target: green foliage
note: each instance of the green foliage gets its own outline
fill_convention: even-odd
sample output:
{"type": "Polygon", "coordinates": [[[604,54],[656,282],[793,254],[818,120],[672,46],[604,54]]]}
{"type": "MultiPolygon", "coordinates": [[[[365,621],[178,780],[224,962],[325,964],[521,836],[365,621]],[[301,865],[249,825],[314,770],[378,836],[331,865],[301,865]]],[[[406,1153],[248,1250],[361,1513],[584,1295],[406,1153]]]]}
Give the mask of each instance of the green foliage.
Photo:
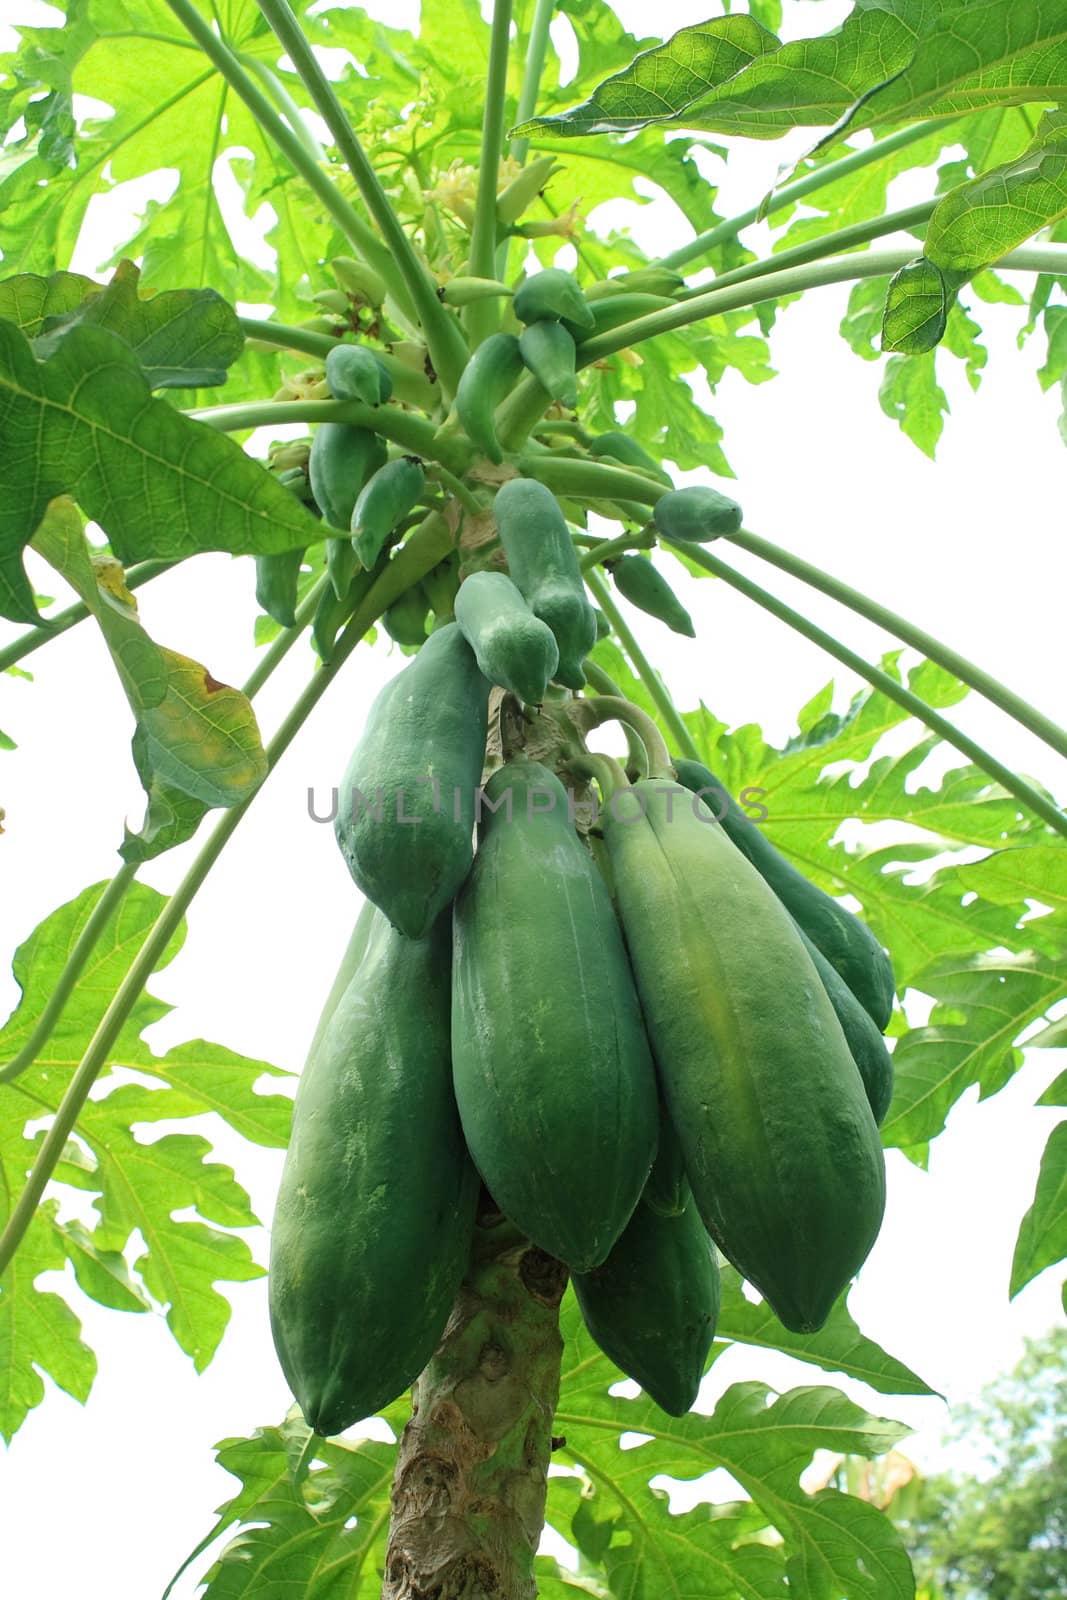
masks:
{"type": "MultiPolygon", "coordinates": [[[[91,1197],[96,1216],[91,1230],[69,1218],[62,1203],[42,1207],[0,1290],[0,1433],[8,1440],[44,1394],[38,1367],[79,1399],[87,1397],[96,1368],[95,1357],[80,1339],[78,1318],[62,1294],[35,1288],[38,1275],[71,1260],[80,1289],[101,1304],[124,1311],[160,1307],[176,1340],[200,1371],[210,1362],[229,1319],[229,1305],[214,1285],[262,1275],[241,1232],[256,1223],[245,1192],[229,1167],[212,1160],[210,1143],[200,1132],[145,1136],[145,1126],[217,1113],[242,1137],[261,1146],[284,1147],[288,1134],[290,1103],[285,1095],[254,1092],[256,1082],[270,1071],[272,1085],[284,1082],[280,1071],[197,1039],[157,1056],[141,1037],[145,1029],[165,1016],[171,1008],[146,994],[136,1003],[120,1035],[112,1058],[128,1072],[103,1078],[103,1095],[88,1102],[55,1174],[60,1183],[91,1197]],[[122,1253],[136,1232],[143,1249],[128,1269],[122,1253]]],[[[114,990],[126,974],[164,902],[156,891],[134,884],[103,932],[96,950],[51,1039],[29,1071],[0,1091],[0,1192],[5,1219],[36,1152],[39,1135],[29,1130],[56,1108],[114,990]]],[[[9,1060],[31,1031],[103,886],[97,884],[51,914],[14,953],[14,973],[23,995],[0,1036],[0,1056],[9,1060]]],[[[173,958],[183,941],[179,933],[159,966],[173,958]]]]}
{"type": "MultiPolygon", "coordinates": [[[[796,1480],[819,1448],[874,1457],[892,1448],[907,1430],[870,1414],[832,1389],[802,1386],[777,1397],[761,1383],[736,1383],[721,1396],[712,1414],[669,1419],[650,1399],[620,1399],[609,1392],[621,1376],[586,1333],[572,1295],[567,1295],[562,1316],[565,1350],[555,1432],[564,1439],[553,1460],[571,1472],[549,1478],[549,1524],[577,1549],[580,1565],[576,1574],[539,1558],[538,1580],[542,1597],[590,1593],[615,1597],[688,1592],[730,1600],[739,1592],[756,1600],[783,1600],[794,1591],[809,1600],[835,1592],[850,1600],[911,1600],[914,1590],[904,1549],[893,1527],[871,1506],[829,1488],[809,1497],[796,1480]],[[673,1514],[659,1478],[686,1485],[723,1466],[750,1500],[703,1500],[688,1512],[673,1514]],[[637,1449],[621,1446],[626,1432],[645,1436],[637,1449]]],[[[255,1594],[268,1575],[317,1600],[342,1590],[352,1600],[378,1595],[394,1447],[374,1442],[312,1441],[302,1421],[291,1415],[280,1428],[263,1428],[248,1440],[224,1440],[217,1459],[242,1482],[201,1548],[220,1532],[239,1526],[208,1575],[204,1600],[255,1594]]],[[[383,1414],[396,1430],[404,1416],[399,1404],[383,1414]]]]}

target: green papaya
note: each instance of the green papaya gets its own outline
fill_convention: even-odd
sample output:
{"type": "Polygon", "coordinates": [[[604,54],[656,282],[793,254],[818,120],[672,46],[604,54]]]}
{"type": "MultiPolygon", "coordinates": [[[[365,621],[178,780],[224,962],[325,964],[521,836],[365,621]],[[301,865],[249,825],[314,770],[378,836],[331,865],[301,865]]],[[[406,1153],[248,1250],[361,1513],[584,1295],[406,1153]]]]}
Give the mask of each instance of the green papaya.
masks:
{"type": "Polygon", "coordinates": [[[614,796],[601,817],[621,917],[660,1079],[698,1210],[720,1249],[761,1293],[784,1325],[797,1333],[817,1330],[875,1242],[886,1200],[883,1151],[861,1078],[825,990],[785,907],[706,809],[683,788],[665,780],[643,780],[614,796]]]}
{"type": "Polygon", "coordinates": [[[326,568],[334,594],[340,601],[344,598],[359,567],[359,563],[350,537],[337,536],[326,539],[326,568]]]}
{"type": "Polygon", "coordinates": [[[305,553],[302,549],[255,557],[256,588],[255,592],[257,605],[284,629],[295,625],[295,610],[297,601],[299,577],[305,553]]]}
{"type": "Polygon", "coordinates": [[[572,411],[577,405],[576,350],[573,338],[560,321],[543,320],[531,323],[524,328],[519,338],[520,353],[526,367],[540,383],[552,400],[572,411]]]}
{"type": "Polygon", "coordinates": [[[660,535],[669,540],[681,542],[708,542],[722,536],[736,533],[741,527],[743,515],[740,505],[709,486],[695,485],[669,491],[658,499],[653,509],[653,520],[660,535]]]}
{"type": "Polygon", "coordinates": [[[389,400],[393,388],[392,377],[387,369],[371,350],[364,346],[352,344],[339,344],[327,353],[325,365],[326,381],[333,399],[341,401],[356,400],[370,406],[376,406],[389,400]]]}
{"type": "Polygon", "coordinates": [[[383,625],[392,639],[403,646],[421,646],[426,637],[426,626],[429,604],[422,584],[416,584],[405,592],[383,615],[383,625]]]}
{"type": "Polygon", "coordinates": [[[712,773],[700,763],[681,758],[674,763],[679,782],[705,800],[727,834],[779,897],[804,933],[831,964],[883,1033],[892,1015],[895,987],[891,960],[864,922],[817,886],[787,860],[766,837],[761,827],[750,820],[712,773]]]}
{"type": "Polygon", "coordinates": [[[369,430],[340,423],[319,423],[313,437],[309,461],[309,471],[312,493],[326,523],[333,528],[348,532],[356,500],[366,480],[386,459],[386,445],[379,436],[369,430]]]}
{"type": "Polygon", "coordinates": [[[486,788],[474,867],[454,906],[453,1063],[455,1090],[468,1148],[499,1208],[537,1245],[575,1270],[587,1270],[603,1262],[634,1210],[655,1154],[657,1108],[655,1075],[621,935],[605,884],[571,824],[567,794],[554,774],[538,763],[512,762],[495,771],[486,788]]]}
{"type": "Polygon", "coordinates": [[[588,330],[594,326],[593,313],[572,274],[557,268],[547,268],[524,279],[515,292],[513,306],[515,315],[521,323],[530,324],[544,320],[567,319],[581,329],[588,330]]]}
{"type": "Polygon", "coordinates": [[[602,1266],[573,1276],[575,1293],[588,1330],[603,1352],[668,1414],[682,1417],[696,1400],[714,1336],[720,1301],[720,1273],[716,1254],[691,1195],[679,1214],[665,1215],[641,1202],[602,1266]]]}
{"type": "Polygon", "coordinates": [[[509,286],[496,280],[465,276],[457,276],[447,281],[438,291],[438,296],[445,305],[462,308],[485,299],[511,297],[512,291],[509,286]]]}
{"type": "Polygon", "coordinates": [[[480,670],[490,682],[509,690],[527,704],[542,705],[548,684],[558,668],[559,650],[549,626],[535,616],[512,580],[504,573],[485,570],[471,573],[460,586],[455,601],[455,619],[476,656],[480,670]]]}
{"type": "Polygon", "coordinates": [[[332,1436],[391,1402],[414,1381],[440,1340],[469,1259],[479,1184],[464,1146],[451,1085],[449,1031],[450,959],[447,917],[425,939],[405,939],[375,912],[361,959],[318,1033],[298,1084],[290,1139],[273,1223],[268,1287],[272,1331],[281,1366],[309,1425],[317,1433],[332,1436]]]}
{"type": "Polygon", "coordinates": [[[664,621],[674,632],[690,637],[695,637],[695,629],[690,615],[677,598],[666,580],[649,559],[635,555],[625,555],[609,565],[612,578],[620,593],[633,604],[655,618],[664,621]]]}
{"type": "Polygon", "coordinates": [[[416,505],[423,493],[425,482],[425,472],[420,458],[408,455],[387,461],[368,478],[361,489],[351,514],[352,544],[364,569],[373,566],[397,525],[416,505]]]}
{"type": "Polygon", "coordinates": [[[512,579],[535,614],[551,628],[559,648],[558,681],[577,691],[585,685],[582,664],[596,642],[596,621],[593,608],[586,596],[578,558],[565,520],[553,493],[534,479],[518,478],[508,480],[498,492],[493,505],[501,542],[512,579]]]}
{"type": "Polygon", "coordinates": [[[797,924],[798,933],[827,993],[861,1077],[872,1113],[878,1126],[884,1122],[893,1095],[894,1075],[892,1056],[876,1023],[839,974],[801,927],[797,924]]]}
{"type": "Polygon", "coordinates": [[[657,1153],[641,1201],[664,1215],[678,1215],[686,1208],[690,1194],[681,1145],[665,1103],[661,1098],[659,1110],[657,1153]]]}
{"type": "Polygon", "coordinates": [[[471,868],[476,793],[482,773],[487,727],[489,686],[456,623],[434,631],[411,662],[377,695],[342,781],[334,833],[356,885],[410,938],[423,937],[456,893],[471,868]]]}
{"type": "Polygon", "coordinates": [[[456,390],[455,409],[459,422],[473,445],[497,465],[503,461],[503,452],[496,433],[494,412],[525,371],[517,337],[509,333],[499,332],[491,335],[478,345],[463,370],[456,390]]]}

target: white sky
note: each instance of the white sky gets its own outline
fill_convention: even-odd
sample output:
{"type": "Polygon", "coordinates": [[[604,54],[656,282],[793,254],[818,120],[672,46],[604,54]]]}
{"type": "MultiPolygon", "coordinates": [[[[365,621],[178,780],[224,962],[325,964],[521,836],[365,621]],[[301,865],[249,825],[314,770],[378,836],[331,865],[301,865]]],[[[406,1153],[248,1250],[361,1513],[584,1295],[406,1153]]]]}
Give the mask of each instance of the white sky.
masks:
{"type": "MultiPolygon", "coordinates": [[[[859,362],[836,334],[848,287],[824,289],[781,317],[771,349],[780,378],[755,389],[728,373],[714,399],[750,528],[802,553],[932,630],[1062,719],[1062,447],[1053,396],[1042,396],[1032,373],[1044,357],[1038,343],[1016,350],[1017,308],[981,307],[991,358],[980,393],[972,395],[956,362],[940,372],[953,407],[935,467],[878,410],[879,365],[859,362]]],[[[81,1600],[145,1600],[158,1594],[235,1485],[211,1460],[214,1442],[279,1419],[289,1400],[270,1345],[263,1282],[227,1289],[235,1314],[215,1363],[198,1379],[157,1315],[130,1317],[102,1310],[65,1285],[101,1362],[94,1393],[84,1409],[52,1387],[0,1465],[5,1575],[18,1593],[77,1594],[81,1600]]],[[[286,757],[193,906],[186,949],[151,988],[178,1009],[154,1034],[156,1049],[201,1036],[297,1070],[358,905],[328,828],[308,821],[305,792],[336,783],[374,693],[402,663],[385,642],[357,653],[286,757]]],[[[887,1223],[850,1301],[861,1326],[953,1400],[971,1396],[1057,1318],[1060,1274],[1052,1269],[1009,1304],[1005,1298],[1014,1239],[1056,1111],[1032,1108],[1063,1057],[1035,1051],[1007,1089],[981,1107],[969,1092],[934,1147],[928,1176],[891,1151],[887,1223]]],[[[6,862],[0,924],[2,959],[56,906],[114,870],[123,816],[138,824],[142,797],[127,754],[132,721],[101,643],[84,627],[32,657],[33,685],[0,678],[0,725],[21,747],[2,761],[6,862]]],[[[789,737],[797,708],[832,675],[843,706],[858,682],[722,584],[690,580],[671,562],[668,573],[698,625],[698,641],[683,640],[636,612],[630,620],[686,708],[700,696],[730,725],[758,720],[772,742],[789,737]]],[[[239,684],[254,665],[252,560],[208,555],[141,590],[142,619],[155,638],[205,662],[219,679],[239,684]]],[[[992,709],[976,702],[952,715],[1003,758],[1067,798],[1067,765],[992,709]]],[[[730,559],[873,658],[889,643],[879,631],[735,552],[730,559]]],[[[717,206],[724,215],[752,203],[800,144],[736,145],[717,206]]],[[[812,1369],[738,1346],[717,1365],[706,1386],[709,1405],[729,1381],[756,1377],[781,1387],[819,1379],[812,1369]]],[[[939,1460],[941,1402],[906,1402],[845,1385],[874,1411],[908,1420],[919,1430],[905,1448],[924,1465],[939,1460]]],[[[281,1156],[240,1147],[221,1135],[218,1150],[234,1161],[260,1215],[270,1216],[281,1156]]],[[[268,735],[311,669],[310,650],[297,647],[256,704],[268,735]]],[[[647,247],[665,251],[686,237],[669,205],[632,215],[634,231],[647,247]]],[[[839,3],[788,7],[790,32],[821,31],[848,9],[839,3]]],[[[169,892],[189,864],[190,846],[150,865],[143,880],[169,892]]],[[[664,0],[656,14],[665,35],[713,8],[664,0]]],[[[922,174],[891,191],[890,208],[931,192],[922,174]]],[[[109,246],[98,226],[76,265],[91,272],[109,246]]],[[[56,594],[59,581],[38,563],[31,573],[44,593],[56,594]]],[[[0,1014],[18,993],[7,971],[0,973],[0,1014]]],[[[45,8],[18,3],[12,20],[44,20],[45,8]]],[[[630,0],[616,8],[633,27],[648,9],[630,0]]],[[[752,228],[745,241],[759,248],[767,232],[752,228]]],[[[196,1592],[189,1575],[176,1594],[196,1592]]]]}

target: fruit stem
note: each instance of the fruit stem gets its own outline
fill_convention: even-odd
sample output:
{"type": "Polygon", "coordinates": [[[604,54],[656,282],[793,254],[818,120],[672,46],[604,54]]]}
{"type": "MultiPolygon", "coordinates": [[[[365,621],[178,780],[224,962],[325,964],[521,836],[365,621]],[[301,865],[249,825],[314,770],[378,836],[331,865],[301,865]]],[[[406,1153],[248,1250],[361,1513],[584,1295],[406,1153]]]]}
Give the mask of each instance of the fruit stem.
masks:
{"type": "Polygon", "coordinates": [[[576,771],[586,773],[594,778],[599,786],[604,804],[609,806],[615,794],[629,787],[629,781],[621,765],[615,758],[603,753],[581,752],[567,756],[567,765],[576,771]]]}
{"type": "Polygon", "coordinates": [[[631,728],[641,739],[647,755],[646,770],[649,776],[673,778],[674,772],[667,746],[659,729],[648,714],[624,698],[599,694],[591,698],[585,698],[571,702],[568,708],[569,719],[585,732],[608,721],[617,721],[631,728]]]}

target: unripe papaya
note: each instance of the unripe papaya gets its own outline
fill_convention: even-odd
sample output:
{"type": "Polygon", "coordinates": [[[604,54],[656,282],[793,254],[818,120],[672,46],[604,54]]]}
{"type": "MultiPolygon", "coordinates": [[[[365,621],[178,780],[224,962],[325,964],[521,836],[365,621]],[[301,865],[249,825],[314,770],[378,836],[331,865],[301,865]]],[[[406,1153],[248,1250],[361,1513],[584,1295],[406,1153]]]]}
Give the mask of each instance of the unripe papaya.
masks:
{"type": "Polygon", "coordinates": [[[682,1416],[694,1405],[709,1355],[719,1311],[720,1277],[716,1252],[686,1186],[686,1202],[678,1214],[666,1215],[641,1202],[602,1266],[573,1276],[574,1289],[588,1330],[603,1352],[669,1415],[682,1416]]]}
{"type": "Polygon", "coordinates": [[[528,324],[543,320],[557,320],[563,317],[581,329],[590,330],[594,325],[593,313],[572,274],[557,268],[548,268],[527,277],[514,293],[513,308],[518,321],[528,324]]]}
{"type": "Polygon", "coordinates": [[[416,584],[402,595],[383,615],[383,624],[390,637],[403,646],[421,646],[426,639],[426,624],[429,607],[423,584],[416,584]]]}
{"type": "Polygon", "coordinates": [[[655,1078],[624,946],[606,886],[571,824],[567,795],[553,773],[538,763],[513,762],[497,770],[487,785],[474,868],[454,908],[453,1065],[456,1094],[467,1144],[492,1196],[512,1222],[544,1250],[578,1271],[602,1263],[634,1211],[654,1156],[657,1118],[655,1078]]]}
{"type": "Polygon", "coordinates": [[[407,936],[421,939],[453,898],[471,868],[476,791],[482,774],[487,727],[489,686],[459,628],[453,623],[434,632],[409,664],[379,692],[341,783],[335,834],[356,886],[407,936]]]}
{"type": "Polygon", "coordinates": [[[375,911],[368,932],[357,928],[355,971],[340,996],[332,993],[298,1085],[292,1127],[272,1230],[269,1290],[272,1330],[281,1365],[311,1429],[330,1436],[387,1405],[415,1380],[440,1340],[468,1262],[479,1184],[463,1142],[451,1084],[449,1036],[450,934],[447,917],[424,939],[405,939],[375,911]]]}
{"type": "Polygon", "coordinates": [[[348,532],[356,500],[365,482],[386,459],[386,447],[380,436],[369,430],[341,423],[320,423],[313,437],[309,461],[309,473],[312,491],[326,523],[334,528],[348,532]]]}
{"type": "Polygon", "coordinates": [[[649,559],[634,555],[625,555],[609,565],[611,576],[620,593],[634,605],[667,624],[674,632],[690,637],[695,637],[695,629],[690,615],[678,600],[666,580],[649,559]]]}
{"type": "Polygon", "coordinates": [[[369,477],[360,491],[351,515],[352,544],[363,568],[370,568],[378,558],[397,525],[414,507],[422,495],[425,483],[425,473],[420,457],[404,456],[386,462],[369,477]]]}
{"type": "Polygon", "coordinates": [[[670,491],[658,499],[653,509],[653,519],[661,537],[680,542],[706,542],[737,532],[741,527],[743,515],[740,505],[709,486],[694,485],[670,491]]]}
{"type": "Polygon", "coordinates": [[[680,758],[674,763],[679,782],[703,797],[735,846],[744,854],[777,895],[803,931],[836,970],[882,1032],[887,1027],[892,1013],[895,987],[891,960],[864,922],[813,883],[778,851],[759,826],[746,816],[721,783],[701,763],[680,758]]]}
{"type": "Polygon", "coordinates": [[[552,399],[570,410],[577,406],[576,351],[573,338],[560,321],[542,320],[525,327],[519,338],[520,353],[526,366],[552,399]]]}
{"type": "Polygon", "coordinates": [[[326,380],[333,398],[340,401],[355,400],[371,406],[376,406],[389,400],[393,387],[391,374],[370,350],[363,345],[339,344],[327,353],[325,368],[326,380]]]}
{"type": "Polygon", "coordinates": [[[304,556],[303,549],[259,556],[255,557],[256,585],[256,600],[261,609],[284,629],[294,626],[299,576],[304,556]]]}
{"type": "Polygon", "coordinates": [[[461,374],[455,397],[456,416],[472,443],[495,463],[501,463],[504,456],[496,432],[494,414],[497,407],[515,385],[524,370],[518,339],[512,334],[501,332],[490,335],[476,348],[461,374]]]}
{"type": "Polygon", "coordinates": [[[880,1228],[885,1199],[884,1156],[862,1080],[822,983],[785,908],[699,800],[665,780],[643,780],[616,795],[601,815],[620,912],[666,1103],[681,1144],[688,1178],[704,1224],[724,1253],[762,1294],[785,1326],[798,1333],[817,1330],[869,1252],[880,1228]]]}
{"type": "Polygon", "coordinates": [[[503,484],[494,501],[494,513],[511,577],[536,616],[549,625],[559,646],[558,681],[573,689],[581,689],[585,682],[582,664],[596,641],[596,618],[586,595],[577,556],[565,519],[551,490],[530,478],[514,478],[503,484]]]}
{"type": "Polygon", "coordinates": [[[548,684],[559,666],[559,650],[550,628],[534,614],[513,581],[504,573],[485,570],[471,573],[461,585],[455,599],[455,619],[476,656],[480,670],[489,681],[511,691],[524,703],[542,705],[548,684]]]}

